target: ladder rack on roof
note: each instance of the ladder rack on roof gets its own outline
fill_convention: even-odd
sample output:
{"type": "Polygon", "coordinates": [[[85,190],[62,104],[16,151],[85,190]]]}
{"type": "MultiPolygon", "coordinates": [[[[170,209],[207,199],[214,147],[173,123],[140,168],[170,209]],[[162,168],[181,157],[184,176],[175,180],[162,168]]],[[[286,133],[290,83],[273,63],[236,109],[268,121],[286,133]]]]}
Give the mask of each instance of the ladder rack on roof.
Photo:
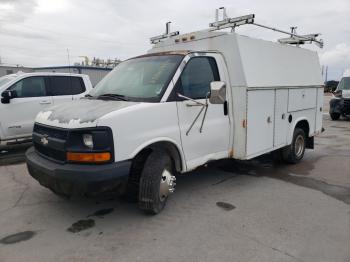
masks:
{"type": "Polygon", "coordinates": [[[171,22],[167,22],[166,25],[166,30],[165,34],[160,35],[150,38],[151,43],[154,44],[158,43],[159,42],[163,39],[164,39],[174,36],[179,35],[179,31],[170,32],[170,26],[171,22]]]}
{"type": "MultiPolygon", "coordinates": [[[[291,27],[291,32],[289,32],[275,28],[256,23],[254,20],[256,15],[251,14],[234,18],[227,17],[226,10],[224,7],[223,7],[216,9],[215,15],[215,22],[209,24],[210,30],[208,31],[212,31],[230,28],[234,31],[236,27],[243,25],[249,24],[281,33],[289,35],[291,37],[278,39],[279,43],[285,44],[298,45],[297,46],[308,43],[315,43],[319,48],[323,48],[324,43],[322,39],[318,39],[316,38],[322,34],[317,33],[315,34],[300,35],[296,34],[296,27],[291,27]],[[222,11],[222,20],[219,20],[219,15],[221,9],[222,11]]],[[[161,42],[164,39],[169,38],[173,36],[179,35],[179,31],[170,32],[170,21],[166,25],[166,33],[162,35],[157,36],[150,39],[151,43],[154,44],[161,42]]]]}

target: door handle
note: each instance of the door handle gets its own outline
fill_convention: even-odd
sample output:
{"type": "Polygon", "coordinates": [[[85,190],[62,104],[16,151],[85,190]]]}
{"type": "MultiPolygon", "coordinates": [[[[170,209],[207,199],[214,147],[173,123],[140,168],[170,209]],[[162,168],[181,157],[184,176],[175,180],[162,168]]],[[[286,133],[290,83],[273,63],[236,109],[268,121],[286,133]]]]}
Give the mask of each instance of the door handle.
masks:
{"type": "Polygon", "coordinates": [[[38,103],[43,104],[51,104],[51,101],[47,101],[43,100],[45,101],[41,101],[38,103]]]}

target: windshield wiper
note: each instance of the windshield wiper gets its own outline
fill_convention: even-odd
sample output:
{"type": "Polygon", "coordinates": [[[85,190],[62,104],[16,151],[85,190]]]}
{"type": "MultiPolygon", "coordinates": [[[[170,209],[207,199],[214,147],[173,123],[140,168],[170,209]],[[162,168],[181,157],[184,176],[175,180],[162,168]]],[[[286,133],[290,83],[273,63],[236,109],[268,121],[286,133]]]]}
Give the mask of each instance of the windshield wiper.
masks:
{"type": "Polygon", "coordinates": [[[87,94],[83,97],[90,97],[88,98],[94,97],[89,94],[87,94]]]}
{"type": "Polygon", "coordinates": [[[102,99],[107,98],[107,99],[109,98],[118,100],[127,101],[128,101],[127,97],[126,99],[124,95],[116,94],[106,93],[108,94],[103,94],[98,96],[97,99],[102,99]]]}

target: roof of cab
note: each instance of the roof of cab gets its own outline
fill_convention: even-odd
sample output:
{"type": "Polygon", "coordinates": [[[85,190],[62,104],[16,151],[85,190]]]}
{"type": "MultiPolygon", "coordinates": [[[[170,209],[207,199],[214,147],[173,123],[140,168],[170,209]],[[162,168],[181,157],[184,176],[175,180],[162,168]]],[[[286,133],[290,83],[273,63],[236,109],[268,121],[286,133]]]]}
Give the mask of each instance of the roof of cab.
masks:
{"type": "Polygon", "coordinates": [[[88,75],[82,74],[69,73],[65,73],[47,72],[33,72],[29,73],[17,72],[16,74],[12,74],[12,75],[21,76],[77,76],[79,77],[86,76],[88,75]]]}
{"type": "Polygon", "coordinates": [[[149,53],[135,57],[134,57],[130,59],[139,58],[154,56],[171,55],[186,55],[192,52],[189,50],[177,50],[175,51],[169,51],[161,52],[149,53]]]}

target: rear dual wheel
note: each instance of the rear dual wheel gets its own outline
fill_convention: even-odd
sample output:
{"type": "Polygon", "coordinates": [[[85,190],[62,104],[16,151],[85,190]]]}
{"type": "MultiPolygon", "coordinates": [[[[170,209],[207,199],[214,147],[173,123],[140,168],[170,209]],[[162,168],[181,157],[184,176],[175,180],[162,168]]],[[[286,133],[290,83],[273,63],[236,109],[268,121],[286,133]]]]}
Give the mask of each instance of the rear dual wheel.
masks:
{"type": "Polygon", "coordinates": [[[291,145],[287,146],[287,147],[282,149],[281,154],[282,152],[282,159],[286,162],[292,164],[298,163],[303,157],[305,152],[306,146],[306,135],[303,129],[299,128],[295,128],[291,145]]]}

